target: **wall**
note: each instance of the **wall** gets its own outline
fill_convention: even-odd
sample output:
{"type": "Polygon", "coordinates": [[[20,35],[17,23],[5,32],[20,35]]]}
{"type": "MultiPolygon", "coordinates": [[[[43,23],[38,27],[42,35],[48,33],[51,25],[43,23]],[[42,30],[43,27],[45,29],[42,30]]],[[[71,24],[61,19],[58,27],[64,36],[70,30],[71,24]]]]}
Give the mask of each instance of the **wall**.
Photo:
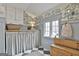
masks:
{"type": "Polygon", "coordinates": [[[6,49],[5,44],[5,18],[1,17],[0,18],[0,53],[5,53],[5,47],[6,49]]]}
{"type": "Polygon", "coordinates": [[[79,22],[77,23],[78,22],[74,23],[76,22],[72,23],[71,23],[73,31],[73,39],[75,40],[79,40],[79,22]]]}
{"type": "MultiPolygon", "coordinates": [[[[44,29],[43,24],[47,21],[49,21],[50,22],[58,19],[59,20],[59,24],[61,25],[59,25],[60,29],[59,27],[60,30],[59,30],[61,33],[61,27],[62,25],[60,23],[61,23],[60,19],[61,21],[61,15],[56,15],[58,16],[52,16],[48,18],[44,19],[43,19],[40,17],[39,19],[41,20],[41,24],[40,24],[39,28],[41,32],[41,40],[42,38],[41,42],[41,46],[47,49],[51,48],[49,46],[53,43],[53,39],[49,37],[45,38],[47,37],[43,37],[43,32],[44,34],[43,27],[44,29]]],[[[75,40],[79,40],[79,22],[75,23],[77,22],[72,22],[74,23],[70,23],[72,27],[73,33],[73,37],[71,37],[75,40]]]]}
{"type": "MultiPolygon", "coordinates": [[[[53,42],[53,38],[49,37],[45,37],[43,36],[44,32],[43,28],[44,30],[44,27],[43,26],[45,22],[49,21],[50,22],[54,21],[55,20],[59,20],[59,24],[61,19],[61,14],[60,14],[58,15],[53,16],[53,15],[45,19],[44,19],[41,17],[39,17],[40,23],[39,27],[41,34],[41,46],[44,48],[48,49],[49,51],[50,47],[50,46],[53,42]]],[[[51,25],[50,26],[51,28],[51,25]]],[[[61,29],[61,26],[60,27],[61,29]]],[[[51,32],[51,29],[50,30],[51,32]]]]}

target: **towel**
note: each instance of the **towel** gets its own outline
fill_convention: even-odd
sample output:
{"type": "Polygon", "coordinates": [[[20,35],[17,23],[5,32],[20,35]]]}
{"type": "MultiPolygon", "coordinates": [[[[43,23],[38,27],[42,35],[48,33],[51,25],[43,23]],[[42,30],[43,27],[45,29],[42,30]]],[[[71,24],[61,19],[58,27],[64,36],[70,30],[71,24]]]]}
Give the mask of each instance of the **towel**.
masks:
{"type": "Polygon", "coordinates": [[[67,23],[67,24],[62,25],[62,28],[61,35],[65,37],[70,38],[72,37],[72,29],[71,24],[67,23]]]}

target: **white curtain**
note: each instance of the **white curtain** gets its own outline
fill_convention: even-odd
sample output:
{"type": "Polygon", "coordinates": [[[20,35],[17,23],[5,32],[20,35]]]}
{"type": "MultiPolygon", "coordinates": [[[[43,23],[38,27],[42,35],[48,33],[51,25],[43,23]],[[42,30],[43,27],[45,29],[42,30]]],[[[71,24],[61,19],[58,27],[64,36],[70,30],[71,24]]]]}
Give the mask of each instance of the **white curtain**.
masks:
{"type": "Polygon", "coordinates": [[[40,43],[39,36],[39,31],[30,31],[26,32],[6,32],[6,53],[10,55],[13,55],[21,53],[27,51],[25,50],[30,50],[34,48],[39,47],[40,43]]]}

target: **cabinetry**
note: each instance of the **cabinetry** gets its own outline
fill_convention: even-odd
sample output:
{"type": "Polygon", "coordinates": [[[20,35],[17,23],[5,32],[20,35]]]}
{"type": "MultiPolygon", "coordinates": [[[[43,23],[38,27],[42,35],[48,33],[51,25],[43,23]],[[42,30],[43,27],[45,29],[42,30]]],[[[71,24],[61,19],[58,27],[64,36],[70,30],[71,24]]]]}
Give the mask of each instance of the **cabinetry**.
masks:
{"type": "Polygon", "coordinates": [[[0,17],[5,17],[5,7],[4,6],[0,6],[0,17]]]}
{"type": "Polygon", "coordinates": [[[6,17],[7,23],[15,23],[15,8],[9,7],[7,7],[6,10],[6,17]]]}
{"type": "Polygon", "coordinates": [[[51,55],[56,56],[69,56],[73,55],[69,52],[65,50],[64,51],[65,48],[62,49],[62,47],[59,48],[59,46],[53,45],[51,47],[52,51],[51,49],[51,55]]]}
{"type": "Polygon", "coordinates": [[[66,39],[54,38],[54,42],[56,45],[68,47],[76,49],[79,49],[79,41],[74,40],[70,39],[66,38],[68,39],[66,39]]]}
{"type": "Polygon", "coordinates": [[[6,16],[7,24],[23,24],[23,10],[20,8],[16,8],[7,6],[6,9],[6,16]]]}
{"type": "Polygon", "coordinates": [[[79,43],[78,45],[79,41],[72,40],[66,39],[54,38],[54,43],[56,44],[52,44],[51,47],[50,54],[53,56],[79,56],[79,43]]]}
{"type": "Polygon", "coordinates": [[[23,9],[19,8],[16,8],[16,20],[18,24],[23,24],[23,9]]]}

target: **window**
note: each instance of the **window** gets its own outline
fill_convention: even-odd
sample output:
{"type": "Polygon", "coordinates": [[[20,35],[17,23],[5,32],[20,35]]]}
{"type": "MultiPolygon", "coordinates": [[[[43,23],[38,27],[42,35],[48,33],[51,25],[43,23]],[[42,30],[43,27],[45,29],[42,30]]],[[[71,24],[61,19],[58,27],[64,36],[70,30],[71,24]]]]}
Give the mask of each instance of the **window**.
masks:
{"type": "Polygon", "coordinates": [[[45,37],[49,37],[50,35],[50,22],[46,22],[44,25],[44,35],[45,37]]]}
{"type": "Polygon", "coordinates": [[[59,21],[57,20],[56,21],[52,21],[52,22],[47,22],[44,24],[44,37],[55,37],[56,36],[56,37],[59,37],[59,21]],[[50,28],[52,28],[50,29],[50,28]],[[51,24],[52,24],[52,25],[51,24]],[[51,26],[50,26],[51,25],[51,26]],[[51,30],[52,29],[52,30],[51,30]]]}
{"type": "Polygon", "coordinates": [[[59,21],[57,19],[56,21],[52,21],[52,33],[51,37],[56,37],[54,36],[59,37],[59,21]]]}

